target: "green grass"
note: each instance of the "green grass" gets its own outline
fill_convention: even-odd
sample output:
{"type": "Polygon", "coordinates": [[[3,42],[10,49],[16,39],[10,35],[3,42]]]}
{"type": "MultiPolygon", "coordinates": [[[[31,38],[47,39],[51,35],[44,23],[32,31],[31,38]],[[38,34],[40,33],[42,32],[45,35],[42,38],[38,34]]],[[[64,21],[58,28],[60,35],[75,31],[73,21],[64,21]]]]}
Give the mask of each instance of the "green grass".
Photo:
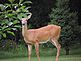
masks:
{"type": "MultiPolygon", "coordinates": [[[[27,50],[23,50],[25,51],[18,51],[20,52],[14,51],[16,52],[10,51],[12,52],[4,51],[0,51],[0,59],[12,58],[19,57],[27,57],[28,55],[28,54],[27,50]]],[[[57,51],[55,48],[53,49],[40,49],[40,56],[42,57],[46,57],[55,56],[57,51]]],[[[78,49],[74,49],[70,50],[70,55],[74,56],[75,55],[81,55],[81,49],[79,47],[78,49]]],[[[63,49],[62,48],[60,54],[61,56],[65,55],[65,50],[63,49]]],[[[32,57],[36,57],[35,49],[33,50],[32,51],[32,57]]]]}
{"type": "MultiPolygon", "coordinates": [[[[11,51],[0,51],[0,61],[28,61],[28,53],[26,48],[20,48],[22,49],[18,49],[18,51],[13,51],[15,52],[11,51]]],[[[65,55],[65,50],[63,49],[61,49],[59,60],[60,61],[81,61],[81,48],[74,48],[70,50],[70,55],[65,55]]],[[[40,51],[40,55],[41,61],[55,61],[56,52],[56,48],[52,49],[53,48],[46,48],[42,49],[41,47],[40,51]]],[[[31,61],[38,61],[35,53],[35,49],[33,49],[32,52],[31,61]]]]}
{"type": "MultiPolygon", "coordinates": [[[[64,55],[59,57],[59,61],[81,61],[81,56],[79,55],[70,55],[66,56],[68,55],[64,55]]],[[[21,58],[17,58],[5,59],[1,59],[0,61],[28,61],[28,58],[27,57],[23,57],[21,58]]],[[[48,57],[41,57],[41,61],[55,61],[55,56],[50,56],[48,57]]],[[[31,57],[31,61],[38,61],[37,58],[38,57],[31,57]]]]}

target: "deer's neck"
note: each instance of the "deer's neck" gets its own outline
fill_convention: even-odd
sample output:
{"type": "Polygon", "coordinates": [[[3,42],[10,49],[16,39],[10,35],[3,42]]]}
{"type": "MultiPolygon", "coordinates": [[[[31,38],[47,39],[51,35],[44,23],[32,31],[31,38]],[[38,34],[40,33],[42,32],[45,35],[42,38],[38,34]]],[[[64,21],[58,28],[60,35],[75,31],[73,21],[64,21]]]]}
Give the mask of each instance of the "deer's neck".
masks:
{"type": "Polygon", "coordinates": [[[25,25],[22,25],[22,34],[24,37],[27,32],[28,28],[27,29],[27,24],[23,24],[25,25]]]}

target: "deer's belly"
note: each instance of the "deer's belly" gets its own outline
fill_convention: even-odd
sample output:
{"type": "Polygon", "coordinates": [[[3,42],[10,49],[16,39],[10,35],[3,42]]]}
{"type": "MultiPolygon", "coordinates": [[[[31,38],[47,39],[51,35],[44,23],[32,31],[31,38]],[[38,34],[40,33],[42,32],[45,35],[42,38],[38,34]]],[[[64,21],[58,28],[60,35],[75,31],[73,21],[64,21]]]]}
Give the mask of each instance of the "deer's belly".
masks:
{"type": "Polygon", "coordinates": [[[50,39],[46,40],[43,40],[39,42],[40,44],[44,43],[48,43],[46,42],[50,41],[50,39]]]}

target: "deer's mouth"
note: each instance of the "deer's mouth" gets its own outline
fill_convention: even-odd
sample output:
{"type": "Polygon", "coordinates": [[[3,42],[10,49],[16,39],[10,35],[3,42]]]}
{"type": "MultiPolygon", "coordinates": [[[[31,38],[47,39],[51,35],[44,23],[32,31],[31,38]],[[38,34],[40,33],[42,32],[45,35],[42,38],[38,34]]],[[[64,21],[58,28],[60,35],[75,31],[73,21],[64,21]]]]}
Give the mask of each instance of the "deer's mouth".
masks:
{"type": "Polygon", "coordinates": [[[25,25],[25,23],[21,24],[24,25],[25,25]]]}

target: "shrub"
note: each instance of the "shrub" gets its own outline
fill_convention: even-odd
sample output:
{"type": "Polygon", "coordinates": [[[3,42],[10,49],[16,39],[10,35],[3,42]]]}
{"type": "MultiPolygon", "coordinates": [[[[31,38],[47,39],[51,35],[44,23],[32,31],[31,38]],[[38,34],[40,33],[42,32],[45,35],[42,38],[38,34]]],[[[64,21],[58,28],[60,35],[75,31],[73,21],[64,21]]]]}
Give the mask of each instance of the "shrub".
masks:
{"type": "Polygon", "coordinates": [[[1,40],[0,43],[0,50],[9,51],[10,51],[16,48],[17,47],[16,42],[15,42],[12,40],[1,40]]]}

